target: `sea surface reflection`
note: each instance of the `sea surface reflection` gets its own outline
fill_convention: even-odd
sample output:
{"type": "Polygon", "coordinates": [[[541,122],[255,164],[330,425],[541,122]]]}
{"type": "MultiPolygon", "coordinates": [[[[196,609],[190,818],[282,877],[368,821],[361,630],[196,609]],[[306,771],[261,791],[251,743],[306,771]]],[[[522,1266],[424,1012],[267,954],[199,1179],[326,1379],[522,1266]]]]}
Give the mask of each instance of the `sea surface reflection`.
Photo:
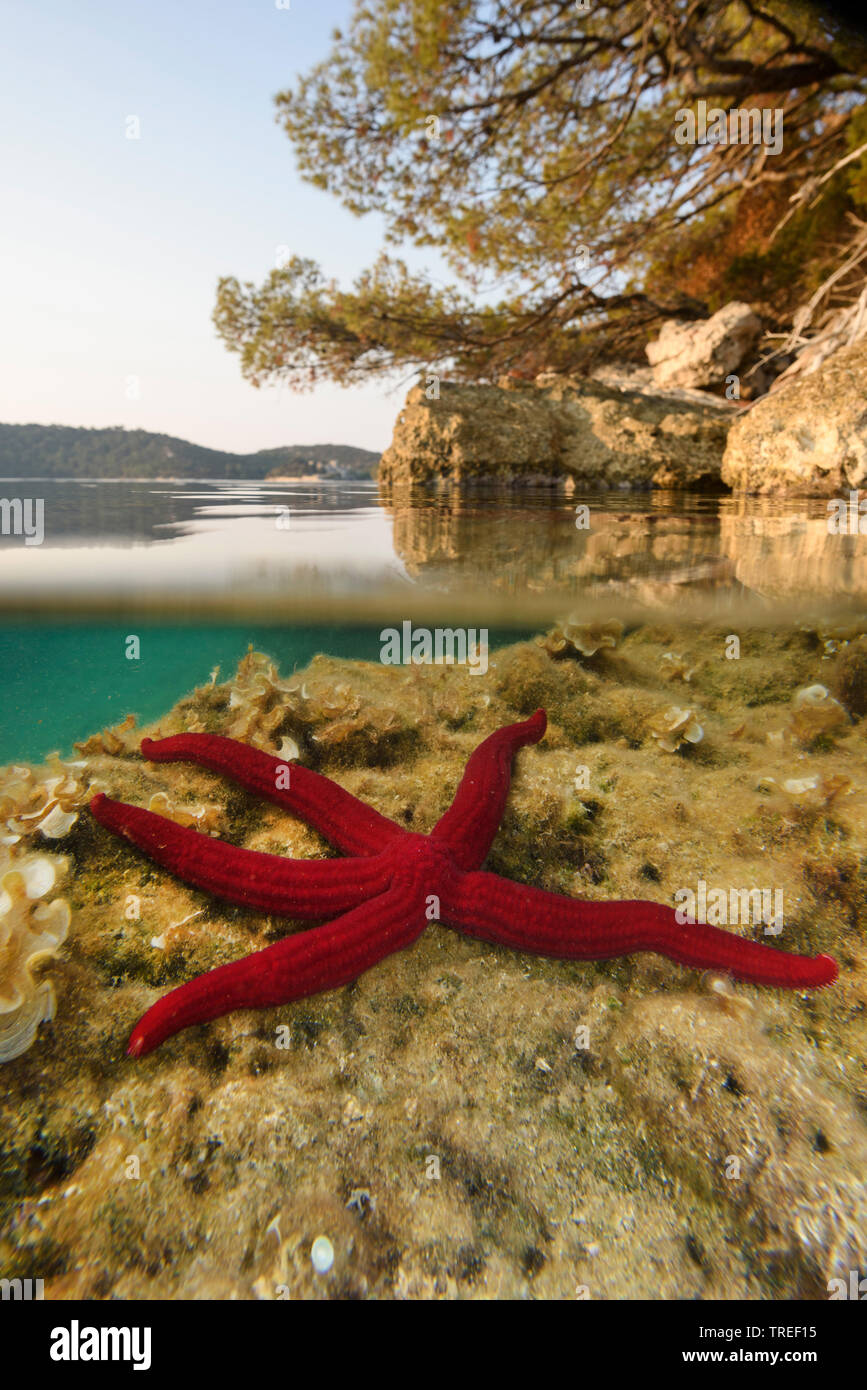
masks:
{"type": "Polygon", "coordinates": [[[43,498],[45,541],[27,546],[20,535],[0,535],[0,600],[3,604],[190,601],[193,605],[241,601],[303,605],[316,597],[360,605],[378,596],[392,601],[396,595],[485,596],[529,606],[540,598],[553,610],[576,600],[632,599],[658,608],[694,593],[755,596],[765,601],[828,599],[859,604],[867,601],[867,542],[859,535],[837,535],[829,529],[827,504],[820,499],[791,501],[667,493],[571,495],[553,491],[395,496],[379,490],[374,482],[237,482],[4,480],[0,487],[6,496],[43,498]]]}

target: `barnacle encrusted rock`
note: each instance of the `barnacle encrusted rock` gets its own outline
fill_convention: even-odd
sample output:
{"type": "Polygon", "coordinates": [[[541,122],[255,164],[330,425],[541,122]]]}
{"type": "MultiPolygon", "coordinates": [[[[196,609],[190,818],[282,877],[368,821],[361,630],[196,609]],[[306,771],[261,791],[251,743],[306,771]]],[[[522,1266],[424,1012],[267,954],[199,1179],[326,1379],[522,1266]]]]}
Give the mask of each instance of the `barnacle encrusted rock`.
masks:
{"type": "Polygon", "coordinates": [[[650,727],[652,736],[664,751],[675,752],[685,744],[695,744],[701,741],[704,731],[692,709],[672,706],[650,719],[650,727]]]}

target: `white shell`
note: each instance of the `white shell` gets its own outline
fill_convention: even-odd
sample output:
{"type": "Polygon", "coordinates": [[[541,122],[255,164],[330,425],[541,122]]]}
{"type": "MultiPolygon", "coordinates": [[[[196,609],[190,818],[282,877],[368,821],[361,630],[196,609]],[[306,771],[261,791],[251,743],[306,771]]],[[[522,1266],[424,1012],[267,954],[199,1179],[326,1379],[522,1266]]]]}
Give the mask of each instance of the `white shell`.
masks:
{"type": "Polygon", "coordinates": [[[798,690],[792,699],[797,709],[806,705],[819,706],[829,700],[829,690],[821,684],[815,684],[798,690]]]}
{"type": "Polygon", "coordinates": [[[48,838],[59,839],[67,835],[78,819],[78,812],[65,812],[60,805],[56,803],[38,823],[35,828],[48,838]]]}
{"type": "Polygon", "coordinates": [[[56,1004],[54,990],[50,981],[43,981],[36,989],[33,995],[8,1014],[0,1013],[0,1064],[22,1055],[32,1044],[40,1023],[54,1019],[56,1004]]]}
{"type": "Polygon", "coordinates": [[[334,1250],[331,1241],[325,1236],[319,1235],[314,1241],[311,1248],[311,1258],[315,1271],[319,1274],[325,1274],[332,1268],[334,1261],[334,1250]]]}
{"type": "Polygon", "coordinates": [[[67,935],[71,915],[68,903],[63,898],[47,902],[37,900],[51,890],[68,865],[64,858],[32,855],[15,859],[0,881],[0,1063],[19,1056],[31,1045],[41,1022],[54,1016],[54,992],[49,980],[34,980],[33,971],[37,964],[54,955],[67,935]]]}
{"type": "Polygon", "coordinates": [[[817,775],[812,777],[797,779],[789,779],[783,783],[783,790],[790,795],[799,796],[816,789],[819,784],[819,779],[817,775]]]}
{"type": "Polygon", "coordinates": [[[283,736],[277,756],[284,762],[290,762],[298,759],[300,755],[300,749],[296,741],[291,736],[283,736]]]}

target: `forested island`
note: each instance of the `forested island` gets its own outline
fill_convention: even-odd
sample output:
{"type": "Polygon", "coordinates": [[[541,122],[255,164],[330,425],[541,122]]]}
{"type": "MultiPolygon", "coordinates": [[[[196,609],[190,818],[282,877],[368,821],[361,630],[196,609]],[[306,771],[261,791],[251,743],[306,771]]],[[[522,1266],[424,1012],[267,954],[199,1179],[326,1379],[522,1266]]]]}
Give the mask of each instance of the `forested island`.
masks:
{"type": "Polygon", "coordinates": [[[172,436],[118,426],[102,429],[30,424],[0,424],[0,476],[23,478],[102,478],[263,479],[270,476],[366,479],[375,476],[380,454],[346,445],[293,445],[241,454],[206,448],[172,436]]]}

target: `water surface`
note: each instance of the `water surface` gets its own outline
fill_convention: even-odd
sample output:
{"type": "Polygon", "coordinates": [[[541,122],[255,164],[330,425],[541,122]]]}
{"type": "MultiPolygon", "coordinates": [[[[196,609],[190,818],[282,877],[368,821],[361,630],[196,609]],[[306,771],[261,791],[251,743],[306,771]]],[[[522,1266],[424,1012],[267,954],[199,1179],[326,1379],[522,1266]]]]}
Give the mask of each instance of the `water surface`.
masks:
{"type": "Polygon", "coordinates": [[[142,723],[156,718],[219,667],[225,680],[249,645],[267,652],[285,673],[305,666],[316,652],[377,662],[382,628],[409,620],[488,631],[491,649],[576,612],[685,614],[690,604],[709,616],[761,623],[814,621],[817,603],[827,619],[867,604],[866,538],[831,533],[824,501],[791,502],[668,493],[567,495],[552,491],[384,495],[374,482],[239,482],[2,480],[2,496],[42,499],[45,537],[40,545],[25,545],[23,536],[0,535],[0,657],[5,675],[0,730],[0,762],[40,758],[134,711],[142,723]],[[127,658],[128,636],[140,638],[140,656],[127,658]]]}
{"type": "Polygon", "coordinates": [[[26,546],[22,536],[0,536],[0,603],[8,607],[23,602],[135,603],[185,600],[194,606],[246,601],[303,607],[312,598],[357,605],[380,595],[459,592],[508,595],[521,601],[543,593],[552,600],[641,595],[648,584],[739,586],[770,600],[822,597],[867,603],[866,538],[830,532],[827,504],[820,499],[777,500],[675,493],[566,494],[550,490],[400,496],[381,494],[375,482],[232,482],[1,480],[3,496],[40,498],[44,506],[44,543],[26,546]]]}

